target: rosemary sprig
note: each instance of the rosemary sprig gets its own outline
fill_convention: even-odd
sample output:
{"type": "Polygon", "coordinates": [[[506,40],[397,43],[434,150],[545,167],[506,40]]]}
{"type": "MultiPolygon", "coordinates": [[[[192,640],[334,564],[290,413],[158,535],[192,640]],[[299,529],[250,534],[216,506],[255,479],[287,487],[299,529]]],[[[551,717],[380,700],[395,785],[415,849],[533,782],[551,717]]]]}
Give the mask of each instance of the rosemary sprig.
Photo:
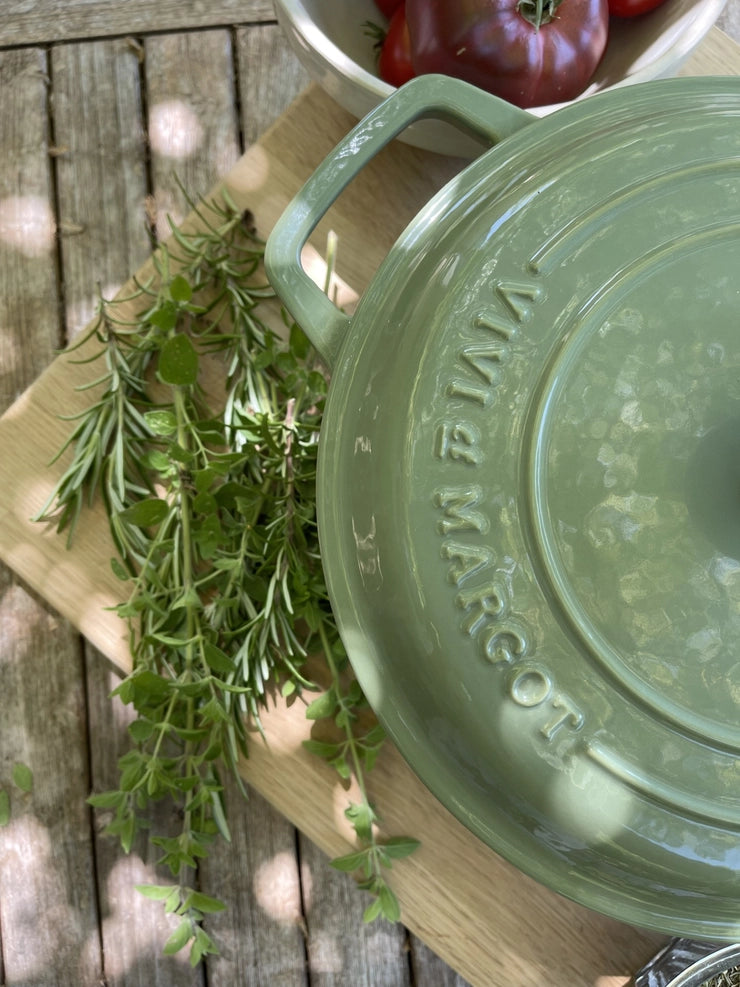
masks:
{"type": "Polygon", "coordinates": [[[377,839],[378,816],[369,798],[365,777],[383,744],[383,729],[367,715],[367,704],[349,668],[327,598],[316,528],[316,458],[327,380],[303,331],[287,320],[284,340],[261,318],[260,303],[274,295],[261,274],[263,246],[225,191],[221,201],[198,205],[199,231],[186,233],[173,226],[171,240],[154,255],[155,276],[123,301],[100,300],[98,315],[83,342],[96,341],[101,372],[93,383],[97,397],[75,420],[72,432],[60,454],[71,458],[50,499],[36,516],[72,536],[84,506],[102,496],[117,554],[111,566],[129,592],[116,611],[128,623],[133,669],[114,692],[137,713],[129,728],[131,747],[119,761],[119,788],[90,796],[90,805],[113,813],[107,829],[128,853],[138,830],[149,827],[149,805],[166,797],[176,803],[182,823],[177,835],[150,835],[175,883],[139,887],[181,920],[163,949],[170,954],[188,946],[192,964],[218,949],[203,924],[225,904],[195,888],[197,864],[217,836],[230,840],[220,772],[230,770],[238,780],[238,759],[247,753],[248,723],[257,724],[272,689],[292,698],[317,689],[306,669],[307,655],[323,654],[330,686],[306,708],[309,719],[331,722],[339,739],[307,741],[307,746],[332,764],[344,780],[354,777],[361,797],[345,811],[358,840],[358,850],[332,862],[338,869],[358,872],[360,886],[375,896],[364,917],[399,919],[399,906],[383,872],[418,845],[412,838],[377,839]],[[222,407],[213,409],[202,385],[204,370],[215,361],[225,385],[222,407]]]}

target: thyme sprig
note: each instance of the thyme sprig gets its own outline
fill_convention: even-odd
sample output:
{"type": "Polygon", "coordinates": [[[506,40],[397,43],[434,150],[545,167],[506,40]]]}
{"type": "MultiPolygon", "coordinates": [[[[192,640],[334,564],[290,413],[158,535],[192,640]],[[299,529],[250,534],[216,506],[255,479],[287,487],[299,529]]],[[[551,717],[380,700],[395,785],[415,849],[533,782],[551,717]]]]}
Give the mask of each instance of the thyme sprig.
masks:
{"type": "Polygon", "coordinates": [[[93,344],[101,371],[88,387],[96,396],[75,419],[70,437],[59,453],[70,461],[36,520],[52,522],[71,539],[84,507],[102,497],[116,550],[111,566],[128,594],[115,610],[127,623],[134,667],[113,692],[137,714],[129,729],[131,747],[119,760],[118,788],[90,796],[90,805],[112,814],[107,829],[128,853],[139,830],[149,828],[151,803],[170,798],[182,823],[176,835],[149,833],[175,883],[139,887],[180,920],[163,949],[170,954],[187,947],[193,965],[218,948],[204,925],[225,904],[196,888],[197,866],[216,837],[230,838],[221,774],[226,769],[239,779],[238,760],[247,754],[250,723],[261,729],[260,714],[276,689],[291,700],[319,688],[307,670],[308,655],[323,655],[326,690],[306,706],[308,718],[332,724],[336,739],[306,741],[306,746],[331,764],[343,780],[355,780],[359,796],[345,811],[357,839],[357,850],[332,862],[340,870],[357,871],[359,884],[374,896],[364,918],[398,919],[401,910],[384,874],[394,860],[412,853],[418,843],[410,838],[378,839],[378,818],[365,781],[384,739],[349,668],[328,601],[316,528],[316,459],[328,379],[301,328],[286,319],[283,334],[267,325],[260,305],[273,295],[261,272],[263,248],[246,217],[223,192],[222,199],[194,206],[200,229],[188,233],[172,225],[172,238],[154,256],[154,275],[124,299],[99,301],[97,319],[74,349],[93,344]],[[210,367],[225,384],[219,408],[203,381],[210,367]]]}

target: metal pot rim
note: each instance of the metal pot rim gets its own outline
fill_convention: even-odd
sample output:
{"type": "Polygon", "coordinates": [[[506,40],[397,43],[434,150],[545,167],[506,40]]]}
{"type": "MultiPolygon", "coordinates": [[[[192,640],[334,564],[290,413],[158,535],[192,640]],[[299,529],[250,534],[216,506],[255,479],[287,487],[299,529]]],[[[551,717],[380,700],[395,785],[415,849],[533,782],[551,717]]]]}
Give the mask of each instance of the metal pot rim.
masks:
{"type": "Polygon", "coordinates": [[[740,964],[740,943],[733,943],[715,951],[700,959],[687,968],[669,983],[666,987],[701,987],[709,978],[740,964]]]}

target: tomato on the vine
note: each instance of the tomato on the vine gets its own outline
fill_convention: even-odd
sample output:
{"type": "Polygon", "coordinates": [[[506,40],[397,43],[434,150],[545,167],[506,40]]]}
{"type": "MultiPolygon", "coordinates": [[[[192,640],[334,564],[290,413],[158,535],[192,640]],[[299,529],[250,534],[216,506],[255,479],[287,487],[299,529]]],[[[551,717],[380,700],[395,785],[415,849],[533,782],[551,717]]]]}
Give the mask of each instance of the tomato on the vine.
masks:
{"type": "Polygon", "coordinates": [[[583,92],[600,62],[607,43],[609,17],[608,0],[406,0],[406,15],[410,37],[412,66],[416,74],[440,73],[458,77],[521,107],[529,107],[571,100],[583,92]]]}
{"type": "Polygon", "coordinates": [[[399,87],[412,78],[415,74],[411,61],[408,29],[403,2],[391,17],[388,29],[380,51],[378,62],[378,73],[384,81],[394,86],[399,87]]]}
{"type": "Polygon", "coordinates": [[[666,2],[666,0],[609,0],[609,11],[612,16],[623,18],[629,18],[638,16],[654,9],[666,2]]]}
{"type": "Polygon", "coordinates": [[[403,2],[403,0],[375,0],[376,6],[386,18],[390,19],[397,9],[403,2]]]}

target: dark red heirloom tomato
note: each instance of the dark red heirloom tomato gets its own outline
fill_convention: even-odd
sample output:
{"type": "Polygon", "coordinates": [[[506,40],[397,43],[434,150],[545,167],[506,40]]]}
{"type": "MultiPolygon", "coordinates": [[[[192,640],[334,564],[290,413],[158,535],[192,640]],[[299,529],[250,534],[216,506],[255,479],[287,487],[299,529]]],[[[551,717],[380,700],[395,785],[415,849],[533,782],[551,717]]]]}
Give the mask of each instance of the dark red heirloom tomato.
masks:
{"type": "Polygon", "coordinates": [[[609,10],[610,14],[617,17],[626,18],[635,17],[654,9],[667,1],[665,0],[609,0],[609,10]]]}
{"type": "Polygon", "coordinates": [[[403,0],[375,0],[376,5],[381,12],[389,19],[390,19],[397,8],[401,6],[403,0]]]}
{"type": "Polygon", "coordinates": [[[415,75],[411,62],[408,28],[403,4],[400,5],[391,18],[385,39],[380,50],[378,62],[378,73],[383,80],[396,87],[401,86],[415,75]]]}
{"type": "Polygon", "coordinates": [[[521,107],[527,107],[567,101],[579,95],[586,87],[601,59],[607,42],[609,13],[608,0],[406,0],[406,15],[410,36],[412,64],[416,74],[440,73],[458,77],[521,107]]]}

